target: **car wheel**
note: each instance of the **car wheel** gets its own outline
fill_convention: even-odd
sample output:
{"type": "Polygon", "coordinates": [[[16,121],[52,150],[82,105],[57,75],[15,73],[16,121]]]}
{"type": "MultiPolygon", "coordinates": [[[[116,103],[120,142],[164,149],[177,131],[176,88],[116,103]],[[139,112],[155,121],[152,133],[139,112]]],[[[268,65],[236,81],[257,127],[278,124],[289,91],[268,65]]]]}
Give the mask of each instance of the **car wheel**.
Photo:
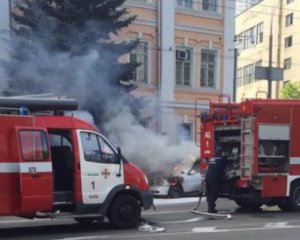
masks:
{"type": "Polygon", "coordinates": [[[170,186],[168,192],[168,196],[172,198],[177,198],[183,195],[183,189],[181,185],[175,184],[177,185],[170,186]]]}
{"type": "Polygon", "coordinates": [[[110,223],[119,229],[127,229],[135,227],[140,223],[141,213],[141,208],[140,204],[137,200],[137,199],[132,196],[128,195],[123,195],[118,197],[117,197],[111,206],[109,214],[109,217],[110,223]]]}

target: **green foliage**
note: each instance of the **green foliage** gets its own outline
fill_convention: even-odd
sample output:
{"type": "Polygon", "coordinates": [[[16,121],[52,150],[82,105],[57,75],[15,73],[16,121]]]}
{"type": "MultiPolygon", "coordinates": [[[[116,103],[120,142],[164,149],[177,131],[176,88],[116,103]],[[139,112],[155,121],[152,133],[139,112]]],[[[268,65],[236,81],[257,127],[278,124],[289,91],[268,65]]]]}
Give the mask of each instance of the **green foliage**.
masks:
{"type": "Polygon", "coordinates": [[[281,93],[281,97],[285,99],[299,99],[300,97],[300,82],[296,82],[294,83],[288,83],[282,88],[281,93]]]}

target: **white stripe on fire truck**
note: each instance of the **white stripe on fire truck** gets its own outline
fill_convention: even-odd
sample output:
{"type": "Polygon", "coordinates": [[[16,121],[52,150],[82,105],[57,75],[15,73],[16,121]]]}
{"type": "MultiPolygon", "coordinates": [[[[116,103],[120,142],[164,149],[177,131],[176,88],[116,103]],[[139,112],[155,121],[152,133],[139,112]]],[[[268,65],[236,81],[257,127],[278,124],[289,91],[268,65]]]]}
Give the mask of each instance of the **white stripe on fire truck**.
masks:
{"type": "Polygon", "coordinates": [[[28,173],[33,171],[36,172],[52,172],[52,163],[50,162],[35,162],[15,163],[9,163],[5,162],[7,163],[0,163],[0,173],[28,173]]]}
{"type": "Polygon", "coordinates": [[[300,157],[290,157],[290,164],[300,164],[300,157]]]}

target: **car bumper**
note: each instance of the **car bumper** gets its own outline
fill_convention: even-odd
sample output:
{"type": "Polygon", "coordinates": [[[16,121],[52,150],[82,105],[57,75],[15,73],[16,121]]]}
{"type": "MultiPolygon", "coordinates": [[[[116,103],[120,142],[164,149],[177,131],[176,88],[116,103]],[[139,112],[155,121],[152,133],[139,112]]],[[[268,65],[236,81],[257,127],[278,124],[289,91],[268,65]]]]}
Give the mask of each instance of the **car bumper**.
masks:
{"type": "Polygon", "coordinates": [[[153,196],[168,196],[169,186],[154,186],[156,187],[152,187],[150,188],[151,192],[155,195],[153,196]]]}

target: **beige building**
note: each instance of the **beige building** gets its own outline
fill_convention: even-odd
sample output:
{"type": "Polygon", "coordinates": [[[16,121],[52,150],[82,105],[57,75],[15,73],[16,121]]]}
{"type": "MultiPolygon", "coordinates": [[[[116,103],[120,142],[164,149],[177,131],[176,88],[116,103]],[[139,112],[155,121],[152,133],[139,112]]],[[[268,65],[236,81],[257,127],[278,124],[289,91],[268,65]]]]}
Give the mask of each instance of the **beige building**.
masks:
{"type": "MultiPolygon", "coordinates": [[[[199,98],[217,100],[223,93],[232,94],[233,89],[234,17],[235,8],[234,1],[216,0],[130,0],[126,2],[131,15],[137,15],[137,20],[124,31],[121,37],[129,40],[138,38],[142,40],[140,47],[129,56],[128,60],[142,63],[132,80],[138,83],[137,95],[146,96],[152,100],[153,106],[152,112],[154,117],[152,127],[163,133],[167,134],[172,140],[177,141],[184,139],[190,140],[194,139],[195,118],[194,113],[195,99],[199,98]]],[[[207,109],[207,99],[199,102],[198,107],[203,110],[207,109]]]]}
{"type": "Polygon", "coordinates": [[[271,88],[271,98],[280,98],[280,91],[285,83],[299,81],[300,71],[299,65],[300,63],[300,55],[299,57],[300,46],[297,40],[300,36],[300,23],[296,20],[300,18],[300,0],[263,0],[242,12],[236,16],[236,47],[238,48],[237,67],[237,101],[247,98],[266,97],[268,92],[268,81],[263,79],[259,80],[255,79],[255,66],[278,68],[283,68],[283,77],[282,81],[272,81],[271,88]],[[270,51],[272,53],[270,59],[270,51]]]}

